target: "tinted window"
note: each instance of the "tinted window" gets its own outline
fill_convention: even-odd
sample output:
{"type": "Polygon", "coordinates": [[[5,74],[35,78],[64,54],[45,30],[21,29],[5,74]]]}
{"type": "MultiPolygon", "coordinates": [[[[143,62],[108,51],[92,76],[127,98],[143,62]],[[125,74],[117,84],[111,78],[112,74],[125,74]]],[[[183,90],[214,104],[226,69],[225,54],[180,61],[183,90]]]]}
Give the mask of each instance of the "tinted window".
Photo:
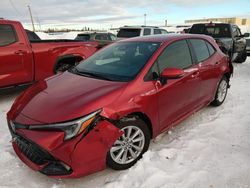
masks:
{"type": "Polygon", "coordinates": [[[74,39],[77,40],[86,41],[90,40],[90,34],[78,34],[76,38],[74,39]]]}
{"type": "Polygon", "coordinates": [[[152,55],[159,47],[161,43],[149,42],[120,42],[110,45],[110,46],[99,51],[92,56],[85,60],[84,63],[80,63],[76,68],[76,69],[79,74],[84,73],[90,73],[100,75],[102,75],[98,77],[104,77],[110,80],[119,81],[128,81],[133,79],[139,72],[148,61],[152,55]]]}
{"type": "Polygon", "coordinates": [[[3,46],[8,45],[17,41],[16,35],[14,30],[12,26],[10,25],[6,25],[2,24],[4,25],[0,25],[0,46],[3,46]]]}
{"type": "Polygon", "coordinates": [[[151,29],[145,28],[144,31],[143,35],[150,35],[151,33],[151,29]]]}
{"type": "Polygon", "coordinates": [[[237,27],[233,26],[232,31],[233,35],[232,33],[233,37],[237,37],[241,35],[241,33],[239,29],[237,27]]]}
{"type": "Polygon", "coordinates": [[[41,40],[39,36],[34,32],[27,30],[25,30],[28,37],[29,41],[40,41],[41,40]]]}
{"type": "Polygon", "coordinates": [[[237,28],[238,36],[241,36],[242,35],[240,30],[241,29],[237,28]]]}
{"type": "Polygon", "coordinates": [[[111,34],[110,35],[111,40],[116,40],[117,39],[115,35],[111,34]]]}
{"type": "Polygon", "coordinates": [[[233,37],[239,36],[238,35],[238,33],[236,27],[233,27],[232,29],[232,33],[233,37]]]}
{"type": "Polygon", "coordinates": [[[231,37],[230,32],[230,30],[229,25],[223,24],[196,24],[191,27],[190,32],[192,34],[202,34],[209,35],[216,38],[229,37],[231,37]]]}
{"type": "Polygon", "coordinates": [[[215,53],[215,49],[214,48],[210,43],[206,42],[206,44],[208,48],[210,56],[215,53]]]}
{"type": "Polygon", "coordinates": [[[117,35],[117,37],[121,37],[128,38],[133,37],[140,36],[141,29],[131,29],[127,28],[129,29],[120,29],[117,35]]]}
{"type": "Polygon", "coordinates": [[[207,45],[206,44],[204,40],[198,39],[191,39],[190,41],[194,49],[195,53],[197,57],[197,61],[200,62],[206,59],[210,56],[207,45]]]}
{"type": "Polygon", "coordinates": [[[154,29],[154,34],[162,34],[161,31],[161,29],[154,29]]]}
{"type": "Polygon", "coordinates": [[[161,34],[168,34],[168,32],[166,30],[162,29],[161,30],[161,34]]]}
{"type": "Polygon", "coordinates": [[[158,62],[160,71],[161,72],[166,68],[179,68],[184,69],[189,67],[192,65],[192,61],[188,45],[186,41],[184,40],[180,41],[178,41],[174,43],[169,45],[158,58],[158,62]]]}
{"type": "Polygon", "coordinates": [[[98,40],[110,40],[109,36],[106,34],[96,34],[95,39],[98,40]]]}

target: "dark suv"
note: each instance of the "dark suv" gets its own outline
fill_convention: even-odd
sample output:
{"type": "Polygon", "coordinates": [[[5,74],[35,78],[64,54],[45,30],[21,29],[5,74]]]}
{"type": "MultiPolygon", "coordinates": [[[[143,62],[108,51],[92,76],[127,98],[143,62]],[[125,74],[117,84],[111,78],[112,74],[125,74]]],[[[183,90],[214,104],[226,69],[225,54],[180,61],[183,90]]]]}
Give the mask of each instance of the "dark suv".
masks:
{"type": "Polygon", "coordinates": [[[224,53],[228,54],[230,58],[233,62],[241,63],[245,62],[246,58],[247,58],[246,45],[246,40],[242,34],[238,26],[233,24],[217,23],[209,23],[207,24],[194,24],[191,28],[189,32],[189,33],[194,34],[203,34],[212,36],[220,47],[224,53]]]}
{"type": "Polygon", "coordinates": [[[76,40],[85,41],[83,42],[90,41],[95,41],[99,43],[99,48],[100,48],[106,45],[111,43],[117,39],[115,35],[111,33],[99,32],[91,32],[89,33],[82,33],[78,34],[76,38],[74,39],[76,40]]]}

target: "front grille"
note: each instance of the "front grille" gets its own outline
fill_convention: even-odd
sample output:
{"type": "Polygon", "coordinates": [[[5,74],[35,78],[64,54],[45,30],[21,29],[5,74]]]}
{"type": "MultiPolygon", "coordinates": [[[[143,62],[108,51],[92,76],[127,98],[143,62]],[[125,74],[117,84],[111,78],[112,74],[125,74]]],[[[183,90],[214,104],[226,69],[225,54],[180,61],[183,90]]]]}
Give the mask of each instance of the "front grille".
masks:
{"type": "Polygon", "coordinates": [[[17,145],[23,154],[30,160],[34,163],[38,165],[42,165],[47,163],[49,161],[54,161],[55,159],[47,152],[41,149],[40,147],[24,138],[20,136],[16,136],[15,139],[15,141],[17,145]]]}

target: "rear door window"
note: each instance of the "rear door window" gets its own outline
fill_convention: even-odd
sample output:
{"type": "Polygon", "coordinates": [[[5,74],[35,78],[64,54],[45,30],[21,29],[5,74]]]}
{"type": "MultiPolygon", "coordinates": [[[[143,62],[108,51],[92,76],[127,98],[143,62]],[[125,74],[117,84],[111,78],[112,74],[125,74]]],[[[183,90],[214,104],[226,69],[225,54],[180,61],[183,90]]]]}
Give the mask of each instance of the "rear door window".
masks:
{"type": "Polygon", "coordinates": [[[98,40],[110,40],[109,36],[107,35],[109,34],[96,34],[95,39],[98,40]]]}
{"type": "Polygon", "coordinates": [[[179,68],[184,69],[189,67],[192,66],[192,61],[190,51],[187,43],[186,40],[182,40],[173,43],[166,47],[166,48],[158,58],[158,62],[160,73],[166,68],[179,68]]]}
{"type": "Polygon", "coordinates": [[[151,29],[147,28],[144,28],[143,36],[144,35],[145,36],[146,35],[150,35],[151,33],[151,29]]]}
{"type": "Polygon", "coordinates": [[[190,39],[191,44],[193,48],[197,58],[197,63],[201,62],[207,59],[208,57],[209,59],[210,54],[207,46],[205,41],[201,39],[190,39]]]}
{"type": "Polygon", "coordinates": [[[132,29],[128,28],[129,29],[123,28],[125,29],[120,29],[117,35],[117,37],[126,38],[135,37],[140,36],[141,29],[134,29],[130,28],[132,29]]]}
{"type": "Polygon", "coordinates": [[[215,49],[214,48],[210,43],[206,42],[206,44],[208,48],[210,56],[211,56],[215,53],[215,49]]]}
{"type": "Polygon", "coordinates": [[[4,46],[9,45],[17,41],[16,33],[15,32],[14,28],[10,25],[5,24],[1,24],[0,27],[0,46],[4,46]]]}

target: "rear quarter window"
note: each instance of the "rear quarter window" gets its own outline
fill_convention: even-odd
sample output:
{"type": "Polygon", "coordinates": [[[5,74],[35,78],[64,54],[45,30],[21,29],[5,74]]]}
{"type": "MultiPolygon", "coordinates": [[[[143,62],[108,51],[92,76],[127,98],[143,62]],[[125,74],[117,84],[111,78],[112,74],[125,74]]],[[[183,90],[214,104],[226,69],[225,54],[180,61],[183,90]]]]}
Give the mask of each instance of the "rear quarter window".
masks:
{"type": "Polygon", "coordinates": [[[16,42],[17,40],[16,34],[14,28],[10,25],[5,24],[1,24],[0,27],[0,46],[4,46],[9,45],[16,42]]]}
{"type": "Polygon", "coordinates": [[[205,41],[201,39],[191,39],[189,40],[193,48],[197,58],[197,63],[201,62],[207,59],[208,57],[209,59],[210,54],[207,46],[205,41]]]}
{"type": "Polygon", "coordinates": [[[206,44],[208,48],[210,56],[211,56],[215,53],[215,49],[214,48],[210,43],[206,42],[206,44]]]}

